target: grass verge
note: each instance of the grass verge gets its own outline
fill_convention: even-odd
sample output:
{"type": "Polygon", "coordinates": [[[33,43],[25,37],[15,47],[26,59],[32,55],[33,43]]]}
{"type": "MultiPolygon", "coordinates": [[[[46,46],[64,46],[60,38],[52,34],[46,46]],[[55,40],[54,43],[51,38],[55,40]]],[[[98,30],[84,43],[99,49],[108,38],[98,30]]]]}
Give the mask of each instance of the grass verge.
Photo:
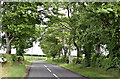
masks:
{"type": "Polygon", "coordinates": [[[42,57],[34,56],[30,57],[32,56],[24,56],[25,60],[21,62],[23,63],[22,64],[15,62],[17,63],[10,63],[12,64],[8,63],[4,64],[2,67],[2,77],[23,77],[25,74],[27,70],[26,66],[24,65],[31,65],[32,62],[40,60],[45,60],[46,58],[47,57],[42,57]]]}
{"type": "Polygon", "coordinates": [[[26,68],[24,64],[17,63],[9,64],[8,63],[6,64],[2,67],[2,77],[23,77],[24,73],[26,72],[26,68]]]}
{"type": "Polygon", "coordinates": [[[62,63],[54,62],[50,59],[44,62],[48,63],[55,64],[63,67],[77,73],[83,75],[92,79],[97,78],[97,79],[101,78],[104,79],[102,78],[107,78],[112,79],[110,78],[114,79],[118,79],[116,78],[120,77],[120,73],[116,71],[113,70],[105,71],[106,70],[101,68],[97,68],[93,67],[95,68],[91,67],[82,67],[81,64],[70,64],[62,63]]]}

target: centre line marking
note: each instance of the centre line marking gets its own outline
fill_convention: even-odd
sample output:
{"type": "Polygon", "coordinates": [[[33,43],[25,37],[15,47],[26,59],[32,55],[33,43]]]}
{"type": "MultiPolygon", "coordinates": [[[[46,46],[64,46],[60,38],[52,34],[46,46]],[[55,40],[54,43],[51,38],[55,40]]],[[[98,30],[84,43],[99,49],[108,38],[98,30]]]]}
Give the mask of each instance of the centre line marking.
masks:
{"type": "Polygon", "coordinates": [[[53,72],[48,68],[46,69],[50,72],[53,72]]]}
{"type": "Polygon", "coordinates": [[[48,67],[46,65],[43,66],[48,67]]]}
{"type": "Polygon", "coordinates": [[[53,77],[54,76],[58,79],[60,79],[57,75],[53,73],[53,77]]]}

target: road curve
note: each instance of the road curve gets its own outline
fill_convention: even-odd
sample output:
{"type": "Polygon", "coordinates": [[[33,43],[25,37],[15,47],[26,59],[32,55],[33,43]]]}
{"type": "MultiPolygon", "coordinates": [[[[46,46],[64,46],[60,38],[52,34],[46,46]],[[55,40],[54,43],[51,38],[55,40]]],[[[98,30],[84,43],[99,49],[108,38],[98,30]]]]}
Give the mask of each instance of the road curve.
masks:
{"type": "Polygon", "coordinates": [[[71,71],[56,65],[45,63],[42,61],[36,61],[35,63],[34,61],[30,67],[30,72],[29,70],[28,75],[23,79],[89,79],[87,78],[82,76],[71,71]]]}

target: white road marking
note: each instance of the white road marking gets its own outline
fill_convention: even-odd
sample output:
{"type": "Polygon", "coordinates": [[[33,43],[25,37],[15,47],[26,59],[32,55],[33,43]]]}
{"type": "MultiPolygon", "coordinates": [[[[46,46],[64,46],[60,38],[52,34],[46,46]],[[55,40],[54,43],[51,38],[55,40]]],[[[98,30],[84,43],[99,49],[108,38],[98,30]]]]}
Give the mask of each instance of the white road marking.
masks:
{"type": "Polygon", "coordinates": [[[44,66],[47,68],[47,66],[45,64],[44,66]]]}
{"type": "Polygon", "coordinates": [[[60,79],[57,75],[53,73],[53,77],[54,76],[58,79],[60,79]]]}
{"type": "MultiPolygon", "coordinates": [[[[57,78],[58,79],[60,79],[57,75],[53,73],[53,76],[57,78]]],[[[49,72],[53,72],[45,65],[44,65],[47,69],[49,72]]]]}
{"type": "Polygon", "coordinates": [[[48,68],[46,69],[50,72],[53,72],[48,68]]]}
{"type": "Polygon", "coordinates": [[[49,72],[53,72],[45,65],[44,65],[47,69],[49,72]]]}

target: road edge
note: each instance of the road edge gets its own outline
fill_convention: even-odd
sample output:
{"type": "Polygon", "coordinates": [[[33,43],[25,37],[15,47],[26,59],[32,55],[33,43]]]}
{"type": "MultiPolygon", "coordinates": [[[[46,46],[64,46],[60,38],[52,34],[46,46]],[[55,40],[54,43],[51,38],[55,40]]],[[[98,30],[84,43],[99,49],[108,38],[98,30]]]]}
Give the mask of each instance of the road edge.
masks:
{"type": "MultiPolygon", "coordinates": [[[[32,67],[27,67],[26,71],[22,78],[22,79],[26,79],[24,78],[27,77],[29,74],[29,72],[31,68],[32,67]]],[[[30,66],[33,64],[31,62],[30,66]]]]}

